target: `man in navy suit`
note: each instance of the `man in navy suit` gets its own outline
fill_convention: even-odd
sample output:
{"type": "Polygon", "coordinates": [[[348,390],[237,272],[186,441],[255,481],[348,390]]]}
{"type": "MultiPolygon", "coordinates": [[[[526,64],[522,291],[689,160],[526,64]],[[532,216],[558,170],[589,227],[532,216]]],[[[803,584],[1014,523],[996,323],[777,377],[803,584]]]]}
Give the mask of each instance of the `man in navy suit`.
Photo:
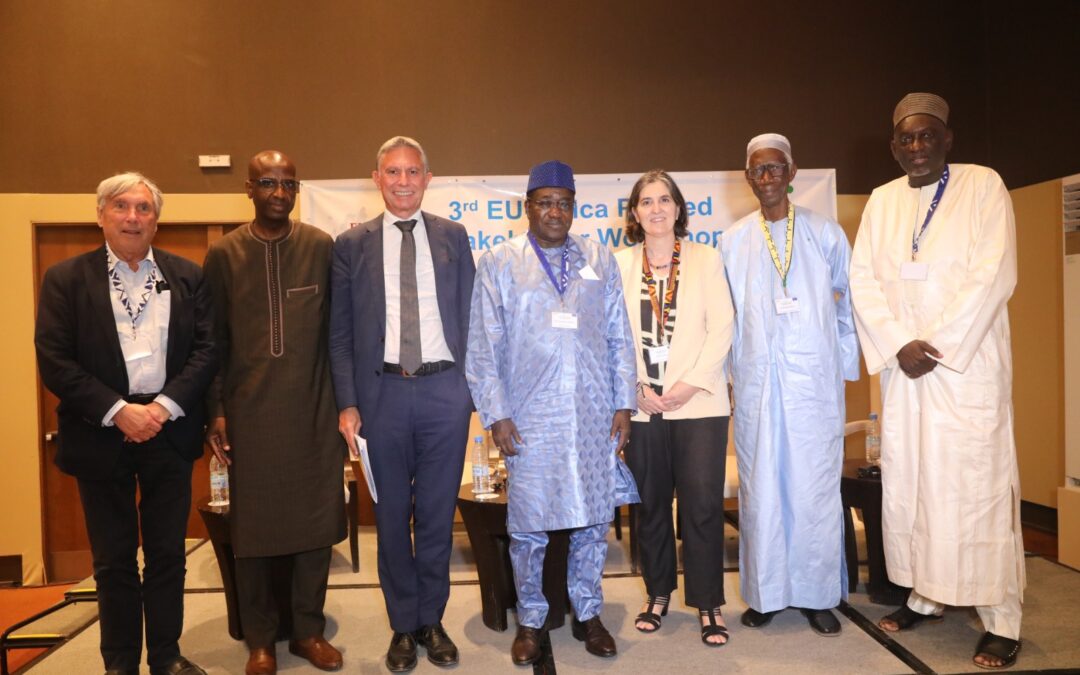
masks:
{"type": "Polygon", "coordinates": [[[408,671],[416,665],[417,643],[426,648],[428,661],[443,667],[458,663],[458,650],[440,623],[449,595],[449,557],[451,552],[453,516],[464,460],[472,403],[463,372],[475,265],[464,226],[420,210],[424,192],[432,177],[423,148],[414,139],[398,136],[386,141],[377,154],[373,177],[386,205],[384,214],[337,237],[331,273],[330,359],[339,417],[339,429],[355,456],[358,433],[368,443],[377,494],[376,514],[379,574],[393,635],[385,663],[392,672],[408,671]]]}
{"type": "Polygon", "coordinates": [[[92,552],[100,615],[101,649],[107,675],[138,674],[145,626],[147,661],[152,675],[206,675],[202,669],[181,656],[178,643],[183,624],[184,540],[191,498],[192,463],[203,452],[203,396],[217,368],[207,287],[197,264],[151,246],[163,200],[159,188],[139,173],[125,173],[103,180],[97,190],[97,219],[107,243],[95,250],[57,264],[47,271],[41,288],[35,337],[41,380],[58,398],[59,445],[56,466],[77,479],[92,552]],[[135,557],[141,536],[145,563],[141,580],[135,557]]]}

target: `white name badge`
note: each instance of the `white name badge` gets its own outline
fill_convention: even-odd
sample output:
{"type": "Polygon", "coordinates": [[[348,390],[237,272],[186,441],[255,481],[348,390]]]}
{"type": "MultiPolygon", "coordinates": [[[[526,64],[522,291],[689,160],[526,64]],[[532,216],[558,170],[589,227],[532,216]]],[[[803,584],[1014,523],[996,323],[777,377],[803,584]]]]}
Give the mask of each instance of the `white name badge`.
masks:
{"type": "Polygon", "coordinates": [[[775,310],[778,315],[797,313],[799,310],[797,298],[786,298],[779,298],[774,300],[775,310]]]}
{"type": "Polygon", "coordinates": [[[647,350],[650,364],[655,365],[669,361],[669,345],[660,345],[662,346],[648,347],[647,350]]]}
{"type": "Polygon", "coordinates": [[[578,322],[576,314],[568,312],[552,312],[551,319],[551,325],[553,328],[562,329],[576,330],[578,326],[578,322]]]}
{"type": "Polygon", "coordinates": [[[907,262],[901,264],[900,273],[900,279],[904,280],[925,281],[928,277],[929,263],[907,262]]]}
{"type": "Polygon", "coordinates": [[[152,355],[152,349],[148,337],[140,337],[131,342],[125,342],[121,344],[125,362],[135,361],[152,355]]]}
{"type": "Polygon", "coordinates": [[[581,278],[587,280],[599,280],[599,278],[595,271],[592,269],[590,265],[586,264],[579,271],[581,278]]]}

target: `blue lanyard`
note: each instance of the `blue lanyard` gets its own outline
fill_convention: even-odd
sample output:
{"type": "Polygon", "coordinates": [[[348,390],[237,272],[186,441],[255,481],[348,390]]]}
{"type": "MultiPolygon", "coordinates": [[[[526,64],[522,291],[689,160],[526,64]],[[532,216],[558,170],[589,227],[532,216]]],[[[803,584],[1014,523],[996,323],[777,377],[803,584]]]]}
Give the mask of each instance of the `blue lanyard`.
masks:
{"type": "Polygon", "coordinates": [[[564,247],[561,257],[561,267],[559,275],[557,279],[547,258],[532,233],[530,232],[527,236],[542,266],[556,290],[561,296],[567,288],[569,277],[569,236],[565,241],[564,247]]]}
{"type": "Polygon", "coordinates": [[[950,177],[950,173],[948,165],[946,164],[942,175],[938,182],[938,186],[929,206],[928,210],[923,223],[917,234],[913,230],[912,241],[912,260],[914,261],[919,249],[919,243],[935,212],[944,193],[950,177]]]}

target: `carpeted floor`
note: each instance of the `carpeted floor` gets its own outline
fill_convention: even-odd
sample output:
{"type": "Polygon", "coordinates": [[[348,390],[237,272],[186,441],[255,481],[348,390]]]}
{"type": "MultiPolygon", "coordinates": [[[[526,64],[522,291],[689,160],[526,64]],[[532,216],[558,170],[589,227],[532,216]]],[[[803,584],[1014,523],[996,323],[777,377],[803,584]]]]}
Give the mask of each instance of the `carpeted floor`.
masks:
{"type": "MultiPolygon", "coordinates": [[[[871,604],[864,593],[853,593],[841,617],[844,632],[834,639],[813,635],[800,613],[788,609],[762,630],[745,629],[737,619],[745,609],[738,592],[738,572],[725,573],[727,603],[723,609],[732,633],[730,645],[714,650],[701,645],[696,616],[685,608],[678,592],[659,635],[643,635],[633,629],[633,620],[644,593],[640,578],[630,573],[628,541],[617,542],[610,536],[603,619],[618,641],[619,657],[603,660],[587,654],[566,626],[551,633],[557,669],[563,673],[611,672],[616,673],[692,673],[705,672],[814,674],[939,672],[954,673],[977,671],[970,659],[981,630],[973,610],[949,609],[945,622],[898,634],[886,634],[875,627],[876,620],[894,608],[871,604]]],[[[367,529],[361,533],[361,572],[352,573],[347,544],[335,548],[326,608],[329,621],[327,636],[345,653],[346,672],[386,673],[383,659],[390,635],[381,593],[377,587],[374,533],[367,529]]],[[[1024,648],[1016,671],[1080,672],[1080,636],[1070,620],[1071,610],[1080,604],[1080,573],[1036,556],[1027,559],[1029,584],[1025,597],[1024,648]]],[[[221,582],[210,545],[196,547],[189,556],[183,652],[212,673],[242,673],[247,652],[243,644],[228,638],[221,582]]],[[[479,592],[466,534],[457,532],[451,565],[452,589],[444,623],[461,650],[461,664],[453,670],[470,673],[529,671],[512,667],[508,654],[514,629],[498,634],[481,622],[479,592]]],[[[31,666],[27,671],[36,675],[101,672],[96,621],[67,643],[31,666]]],[[[282,673],[314,673],[321,672],[288,653],[285,643],[278,643],[279,666],[282,673]]],[[[738,532],[729,526],[726,531],[728,567],[737,560],[738,532]]],[[[416,673],[435,673],[441,670],[422,660],[416,673]]]]}

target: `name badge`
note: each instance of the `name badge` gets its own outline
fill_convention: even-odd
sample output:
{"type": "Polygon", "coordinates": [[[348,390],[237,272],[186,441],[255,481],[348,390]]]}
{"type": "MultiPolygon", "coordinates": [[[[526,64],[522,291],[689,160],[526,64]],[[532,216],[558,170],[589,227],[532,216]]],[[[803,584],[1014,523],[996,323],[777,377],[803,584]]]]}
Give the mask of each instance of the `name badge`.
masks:
{"type": "Polygon", "coordinates": [[[599,280],[599,278],[595,271],[592,269],[590,265],[586,264],[579,270],[580,278],[587,280],[599,280]]]}
{"type": "Polygon", "coordinates": [[[790,298],[787,297],[783,298],[779,298],[774,300],[776,314],[781,315],[799,312],[798,302],[797,298],[792,297],[790,298]]]}
{"type": "Polygon", "coordinates": [[[925,281],[928,277],[929,263],[905,262],[901,264],[900,273],[900,280],[925,281]]]}
{"type": "Polygon", "coordinates": [[[655,365],[669,361],[669,345],[661,345],[661,346],[649,347],[647,349],[650,364],[655,365]]]}
{"type": "Polygon", "coordinates": [[[551,327],[558,329],[563,329],[576,330],[578,326],[578,322],[576,314],[568,312],[560,312],[556,311],[551,313],[551,327]]]}
{"type": "Polygon", "coordinates": [[[129,342],[123,342],[121,346],[125,361],[128,362],[135,361],[149,356],[153,353],[148,337],[141,337],[129,342]]]}

